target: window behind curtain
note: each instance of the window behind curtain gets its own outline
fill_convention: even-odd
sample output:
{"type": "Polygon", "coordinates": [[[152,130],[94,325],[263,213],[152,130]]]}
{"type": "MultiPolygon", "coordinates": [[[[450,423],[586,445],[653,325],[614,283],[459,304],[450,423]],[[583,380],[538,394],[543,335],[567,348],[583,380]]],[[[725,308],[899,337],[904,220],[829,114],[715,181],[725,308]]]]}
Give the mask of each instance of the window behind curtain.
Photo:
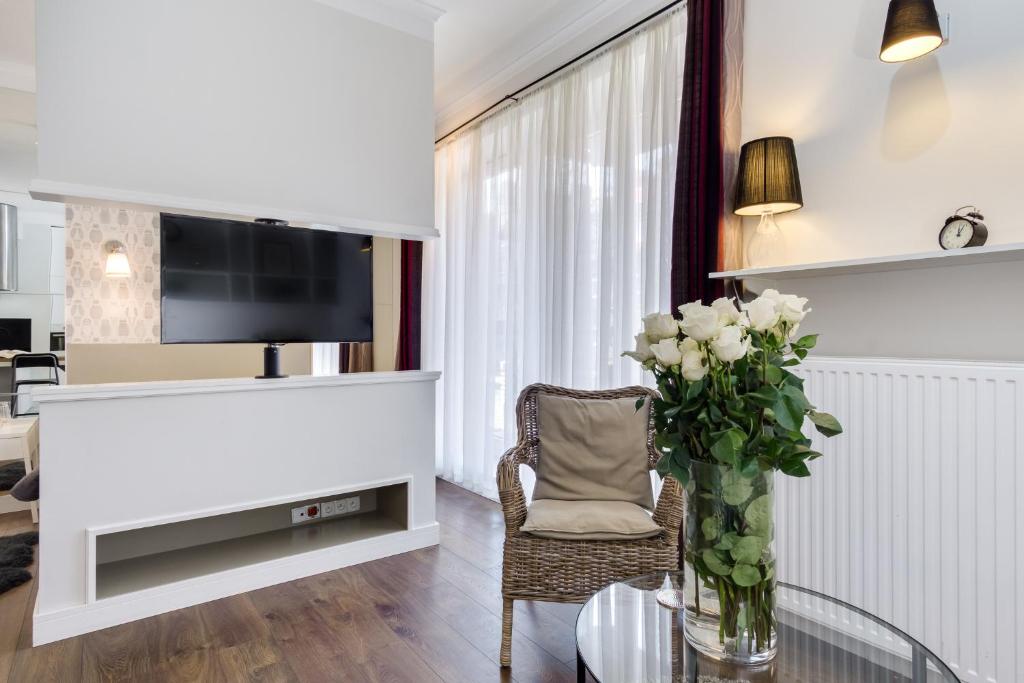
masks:
{"type": "Polygon", "coordinates": [[[441,239],[424,244],[423,342],[425,368],[442,370],[438,391],[438,475],[490,497],[496,497],[495,471],[498,458],[516,439],[515,402],[520,391],[530,383],[542,382],[583,389],[625,386],[643,382],[639,366],[619,355],[632,347],[642,314],[668,309],[672,206],[686,24],[684,10],[670,13],[535,90],[512,105],[440,144],[436,152],[436,213],[441,239]]]}

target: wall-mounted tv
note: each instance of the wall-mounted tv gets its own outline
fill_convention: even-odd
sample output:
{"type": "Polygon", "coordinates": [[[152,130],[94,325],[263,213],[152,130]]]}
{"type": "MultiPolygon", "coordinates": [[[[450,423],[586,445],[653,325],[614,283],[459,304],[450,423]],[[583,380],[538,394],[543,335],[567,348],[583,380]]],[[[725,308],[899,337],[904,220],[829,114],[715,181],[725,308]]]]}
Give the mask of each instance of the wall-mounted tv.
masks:
{"type": "Polygon", "coordinates": [[[161,343],[222,343],[359,342],[372,340],[372,238],[339,232],[169,214],[161,214],[161,343]]]}

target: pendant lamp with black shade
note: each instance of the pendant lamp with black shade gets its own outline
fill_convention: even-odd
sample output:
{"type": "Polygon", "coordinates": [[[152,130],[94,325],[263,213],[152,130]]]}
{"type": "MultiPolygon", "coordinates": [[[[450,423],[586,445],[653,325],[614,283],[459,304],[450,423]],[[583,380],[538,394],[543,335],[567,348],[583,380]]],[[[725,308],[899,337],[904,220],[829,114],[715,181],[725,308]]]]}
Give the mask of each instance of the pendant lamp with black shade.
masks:
{"type": "Polygon", "coordinates": [[[746,250],[746,265],[753,268],[779,264],[784,257],[784,239],[774,219],[774,214],[795,211],[804,205],[794,142],[791,138],[775,136],[758,139],[745,143],[741,150],[734,202],[734,213],[741,216],[761,216],[760,223],[748,242],[746,250]]]}
{"type": "Polygon", "coordinates": [[[942,45],[943,39],[939,17],[933,0],[890,0],[881,49],[879,57],[883,62],[894,63],[908,61],[932,52],[942,45]]]}

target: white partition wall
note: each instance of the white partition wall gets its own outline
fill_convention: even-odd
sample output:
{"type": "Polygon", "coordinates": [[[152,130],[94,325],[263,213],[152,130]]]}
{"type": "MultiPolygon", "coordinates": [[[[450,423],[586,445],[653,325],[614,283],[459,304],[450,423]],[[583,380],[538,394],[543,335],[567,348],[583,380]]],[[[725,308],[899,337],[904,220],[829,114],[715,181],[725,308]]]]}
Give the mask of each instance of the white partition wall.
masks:
{"type": "Polygon", "coordinates": [[[36,645],[209,600],[437,543],[434,498],[434,387],[438,373],[408,372],[304,377],[275,380],[242,379],[55,387],[38,390],[46,503],[41,510],[41,561],[33,633],[36,645]],[[292,506],[359,497],[360,511],[293,525],[289,514],[292,506]],[[128,534],[135,547],[130,551],[120,534],[128,534]]]}

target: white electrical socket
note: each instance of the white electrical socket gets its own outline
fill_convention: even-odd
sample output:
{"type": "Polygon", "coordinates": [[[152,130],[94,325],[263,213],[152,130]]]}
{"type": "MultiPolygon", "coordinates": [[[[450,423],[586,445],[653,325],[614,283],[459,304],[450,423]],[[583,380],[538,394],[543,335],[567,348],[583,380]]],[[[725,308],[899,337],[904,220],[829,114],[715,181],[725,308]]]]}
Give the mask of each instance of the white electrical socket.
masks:
{"type": "Polygon", "coordinates": [[[320,504],[321,517],[329,517],[333,516],[338,513],[335,501],[328,501],[320,504]]]}
{"type": "Polygon", "coordinates": [[[347,508],[349,512],[357,512],[360,508],[360,498],[357,496],[348,499],[348,508],[347,508]]]}
{"type": "Polygon", "coordinates": [[[291,513],[292,523],[297,524],[321,517],[321,506],[316,503],[300,507],[292,508],[291,513]]]}

